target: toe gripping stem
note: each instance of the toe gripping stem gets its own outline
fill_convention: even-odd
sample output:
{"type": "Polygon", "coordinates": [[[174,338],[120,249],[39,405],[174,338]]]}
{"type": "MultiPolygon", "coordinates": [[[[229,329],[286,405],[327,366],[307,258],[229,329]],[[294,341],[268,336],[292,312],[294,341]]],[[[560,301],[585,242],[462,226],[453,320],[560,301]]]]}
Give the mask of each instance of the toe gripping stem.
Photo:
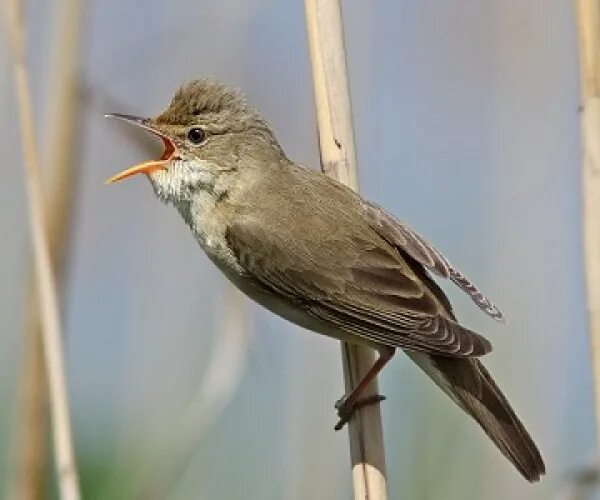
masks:
{"type": "Polygon", "coordinates": [[[340,419],[334,428],[336,431],[341,430],[350,419],[356,410],[365,406],[376,404],[386,399],[385,396],[377,394],[368,396],[364,398],[360,398],[360,396],[392,357],[396,350],[389,348],[381,351],[379,357],[360,382],[349,394],[345,395],[335,403],[335,407],[338,413],[340,419]]]}

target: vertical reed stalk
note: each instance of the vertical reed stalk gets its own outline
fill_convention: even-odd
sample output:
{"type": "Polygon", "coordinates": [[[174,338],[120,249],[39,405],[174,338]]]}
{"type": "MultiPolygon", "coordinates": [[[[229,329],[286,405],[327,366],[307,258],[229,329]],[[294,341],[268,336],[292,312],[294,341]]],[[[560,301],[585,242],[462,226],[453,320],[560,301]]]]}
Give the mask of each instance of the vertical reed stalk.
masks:
{"type": "Polygon", "coordinates": [[[25,181],[29,206],[30,231],[33,246],[38,299],[40,303],[43,335],[42,339],[49,389],[57,480],[61,500],[76,500],[80,498],[79,485],[74,456],[68,410],[68,400],[64,370],[62,339],[62,335],[55,279],[51,263],[44,212],[45,206],[35,136],[35,128],[28,73],[25,62],[25,52],[24,29],[20,4],[19,0],[10,0],[7,4],[7,18],[13,57],[15,85],[19,107],[25,174],[25,181]]]}
{"type": "Polygon", "coordinates": [[[596,415],[596,430],[598,442],[598,450],[600,450],[600,3],[596,0],[576,0],[580,60],[581,98],[581,126],[582,148],[583,225],[586,276],[587,286],[587,305],[591,358],[593,367],[596,415]]]}
{"type": "MultiPolygon", "coordinates": [[[[47,91],[47,104],[45,136],[48,179],[45,191],[47,195],[46,216],[50,257],[60,291],[64,282],[64,266],[69,238],[75,182],[77,177],[75,170],[80,136],[76,125],[79,112],[80,98],[80,47],[83,0],[61,0],[56,10],[56,21],[50,68],[50,84],[47,91]]],[[[43,497],[45,472],[47,460],[46,447],[46,385],[41,337],[40,305],[35,290],[35,280],[33,273],[28,282],[26,316],[24,332],[24,350],[21,377],[17,470],[12,497],[22,500],[35,500],[43,497]]]]}
{"type": "MultiPolygon", "coordinates": [[[[322,168],[326,174],[358,191],[357,168],[346,63],[341,13],[339,0],[305,0],[305,10],[316,104],[322,168]]],[[[379,405],[371,405],[359,409],[349,423],[349,432],[353,482],[355,500],[386,500],[387,490],[382,424],[379,405]]],[[[342,342],[342,356],[346,391],[353,389],[373,364],[375,359],[374,352],[368,348],[342,342]]],[[[377,382],[373,381],[365,396],[378,393],[377,382]]]]}

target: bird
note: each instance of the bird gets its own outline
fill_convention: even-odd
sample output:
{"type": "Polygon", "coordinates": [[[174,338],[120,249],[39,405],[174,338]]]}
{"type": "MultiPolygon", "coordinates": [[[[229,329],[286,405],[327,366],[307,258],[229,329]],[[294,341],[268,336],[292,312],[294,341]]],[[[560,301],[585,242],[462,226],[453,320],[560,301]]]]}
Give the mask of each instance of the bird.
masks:
{"type": "Polygon", "coordinates": [[[153,119],[121,114],[105,115],[140,127],[161,139],[165,150],[158,160],[145,161],[106,180],[110,184],[138,174],[146,174],[158,199],[175,207],[210,260],[249,298],[289,321],[314,332],[376,350],[380,355],[362,381],[335,404],[340,420],[335,429],[340,429],[351,417],[357,407],[382,401],[384,396],[360,397],[365,389],[399,348],[467,414],[471,416],[527,481],[536,482],[546,471],[539,449],[480,359],[493,348],[486,338],[460,324],[449,300],[433,277],[447,278],[463,290],[485,314],[503,323],[503,313],[454,265],[411,227],[341,183],[316,170],[299,165],[288,158],[267,121],[248,102],[242,91],[205,77],[187,82],[177,91],[166,109],[153,119]]]}

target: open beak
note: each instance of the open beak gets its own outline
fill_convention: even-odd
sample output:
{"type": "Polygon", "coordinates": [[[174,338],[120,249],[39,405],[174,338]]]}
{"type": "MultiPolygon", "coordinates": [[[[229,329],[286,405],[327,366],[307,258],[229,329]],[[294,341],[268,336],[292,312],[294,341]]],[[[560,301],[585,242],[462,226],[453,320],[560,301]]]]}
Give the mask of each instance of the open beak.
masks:
{"type": "Polygon", "coordinates": [[[148,161],[138,164],[115,175],[106,180],[104,184],[110,184],[140,173],[148,174],[160,169],[166,169],[169,163],[176,154],[176,148],[171,139],[166,136],[152,125],[149,119],[141,118],[129,115],[121,114],[108,114],[104,117],[118,119],[145,129],[162,139],[165,149],[159,160],[148,161]]]}

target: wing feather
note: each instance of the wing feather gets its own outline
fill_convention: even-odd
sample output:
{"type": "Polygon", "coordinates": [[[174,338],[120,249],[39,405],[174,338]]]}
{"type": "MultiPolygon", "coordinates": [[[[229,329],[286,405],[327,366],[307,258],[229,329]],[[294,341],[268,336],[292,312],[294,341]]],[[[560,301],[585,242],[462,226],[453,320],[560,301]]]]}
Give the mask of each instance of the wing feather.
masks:
{"type": "Polygon", "coordinates": [[[322,235],[319,241],[300,240],[293,249],[250,218],[237,220],[229,226],[226,235],[229,246],[246,272],[270,292],[285,297],[312,316],[372,342],[388,346],[449,356],[463,357],[483,355],[491,350],[491,344],[486,339],[446,317],[446,313],[427,288],[414,274],[392,247],[387,250],[380,243],[350,239],[343,246],[339,240],[328,242],[328,235],[322,235]],[[318,260],[315,250],[320,244],[328,251],[337,251],[340,256],[327,266],[318,260]]]}
{"type": "Polygon", "coordinates": [[[450,279],[468,295],[478,307],[491,317],[500,322],[505,322],[504,314],[462,273],[457,269],[439,252],[429,243],[407,225],[398,220],[376,205],[369,202],[363,201],[364,212],[374,230],[389,243],[405,253],[434,273],[442,277],[450,279]]]}

